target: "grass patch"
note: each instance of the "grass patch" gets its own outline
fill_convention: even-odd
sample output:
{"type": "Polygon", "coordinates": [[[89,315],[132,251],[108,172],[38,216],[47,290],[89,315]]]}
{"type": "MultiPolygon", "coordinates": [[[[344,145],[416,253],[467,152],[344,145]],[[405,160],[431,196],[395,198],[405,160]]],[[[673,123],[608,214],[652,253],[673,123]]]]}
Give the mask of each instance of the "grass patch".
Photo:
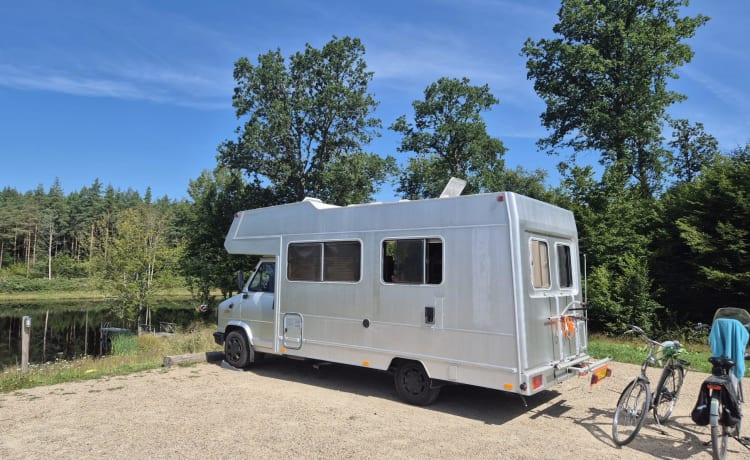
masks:
{"type": "Polygon", "coordinates": [[[113,338],[113,354],[99,358],[86,357],[81,359],[37,365],[31,365],[28,374],[22,375],[19,369],[6,369],[0,372],[0,394],[32,387],[123,375],[161,367],[164,356],[171,355],[222,350],[214,342],[212,335],[216,328],[212,326],[198,326],[170,337],[156,337],[152,335],[122,335],[113,338]]]}
{"type": "MultiPolygon", "coordinates": [[[[599,358],[610,357],[615,361],[620,362],[641,365],[648,354],[648,345],[641,339],[612,338],[597,336],[593,336],[589,338],[589,345],[588,350],[591,355],[599,358]]],[[[710,347],[706,344],[701,344],[692,343],[682,346],[687,350],[679,356],[692,364],[688,367],[691,371],[711,373],[711,364],[707,361],[711,354],[710,347]]],[[[745,375],[746,377],[750,376],[750,366],[747,367],[745,375]]]]}

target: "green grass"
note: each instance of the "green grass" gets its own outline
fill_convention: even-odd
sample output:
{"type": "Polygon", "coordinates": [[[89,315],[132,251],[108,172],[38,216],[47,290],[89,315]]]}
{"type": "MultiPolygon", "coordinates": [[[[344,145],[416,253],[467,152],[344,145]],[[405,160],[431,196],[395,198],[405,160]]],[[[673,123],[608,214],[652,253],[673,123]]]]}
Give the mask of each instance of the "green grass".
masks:
{"type": "Polygon", "coordinates": [[[200,326],[187,332],[168,337],[124,335],[113,337],[113,354],[100,358],[88,357],[70,361],[62,361],[40,365],[31,365],[29,372],[23,376],[18,368],[0,370],[0,394],[32,387],[82,380],[96,379],[161,368],[164,356],[181,354],[222,350],[214,343],[212,335],[216,328],[212,326],[200,326]]]}
{"type": "MultiPolygon", "coordinates": [[[[589,353],[593,356],[598,358],[611,357],[614,361],[633,364],[641,365],[648,354],[648,346],[643,340],[637,339],[628,340],[620,338],[616,339],[606,337],[594,336],[589,337],[589,353]]],[[[698,372],[711,373],[711,364],[707,361],[711,354],[710,349],[707,344],[698,344],[693,343],[682,346],[687,350],[679,356],[692,364],[688,369],[698,372]]],[[[750,376],[750,366],[748,366],[745,376],[750,376]]]]}

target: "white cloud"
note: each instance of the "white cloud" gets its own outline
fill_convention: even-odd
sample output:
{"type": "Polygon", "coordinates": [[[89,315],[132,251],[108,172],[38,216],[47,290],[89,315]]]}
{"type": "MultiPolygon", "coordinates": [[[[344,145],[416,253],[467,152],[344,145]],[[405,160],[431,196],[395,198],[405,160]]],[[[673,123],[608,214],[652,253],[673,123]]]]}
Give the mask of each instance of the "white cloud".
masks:
{"type": "Polygon", "coordinates": [[[89,75],[31,67],[23,67],[4,64],[0,64],[0,86],[24,90],[48,91],[78,96],[101,97],[132,100],[140,100],[206,109],[226,108],[231,88],[224,86],[225,94],[221,94],[220,84],[207,78],[171,69],[136,66],[118,68],[119,72],[107,72],[96,75],[94,71],[89,75]]]}

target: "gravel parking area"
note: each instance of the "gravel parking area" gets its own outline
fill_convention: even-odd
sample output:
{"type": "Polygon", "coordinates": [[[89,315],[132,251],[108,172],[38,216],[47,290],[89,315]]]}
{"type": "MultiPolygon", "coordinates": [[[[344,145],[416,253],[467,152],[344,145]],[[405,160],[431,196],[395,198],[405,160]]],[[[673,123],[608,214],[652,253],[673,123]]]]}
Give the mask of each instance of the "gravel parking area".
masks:
{"type": "MultiPolygon", "coordinates": [[[[34,388],[0,396],[0,459],[54,458],[358,458],[405,458],[619,459],[624,458],[711,459],[708,430],[694,425],[689,416],[704,374],[688,373],[679,403],[668,425],[659,428],[650,416],[638,437],[627,447],[616,448],[611,439],[611,417],[620,392],[638,372],[638,366],[612,363],[614,376],[591,388],[586,378],[573,378],[524,402],[518,395],[465,386],[445,387],[436,403],[428,407],[412,407],[398,400],[389,374],[371,370],[335,365],[313,367],[310,362],[272,358],[243,373],[207,363],[138,373],[126,376],[34,388]]],[[[750,451],[734,441],[730,447],[730,458],[750,458],[750,451]]],[[[657,370],[652,370],[651,379],[658,380],[657,370]]]]}

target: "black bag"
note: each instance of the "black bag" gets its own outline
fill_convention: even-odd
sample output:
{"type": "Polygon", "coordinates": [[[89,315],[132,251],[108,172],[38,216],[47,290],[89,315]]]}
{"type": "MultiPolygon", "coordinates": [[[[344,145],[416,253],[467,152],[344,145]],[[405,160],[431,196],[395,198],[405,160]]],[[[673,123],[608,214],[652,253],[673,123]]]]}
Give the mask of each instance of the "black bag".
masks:
{"type": "Polygon", "coordinates": [[[710,420],[710,393],[709,384],[722,386],[721,397],[721,401],[723,409],[719,419],[719,423],[724,426],[735,426],[741,420],[741,411],[738,400],[730,380],[728,376],[711,376],[702,383],[698,398],[691,414],[691,418],[697,425],[702,426],[708,425],[710,420]]]}
{"type": "Polygon", "coordinates": [[[691,417],[695,424],[701,426],[705,426],[709,424],[710,418],[710,392],[705,381],[701,386],[695,406],[691,413],[691,417]]]}

